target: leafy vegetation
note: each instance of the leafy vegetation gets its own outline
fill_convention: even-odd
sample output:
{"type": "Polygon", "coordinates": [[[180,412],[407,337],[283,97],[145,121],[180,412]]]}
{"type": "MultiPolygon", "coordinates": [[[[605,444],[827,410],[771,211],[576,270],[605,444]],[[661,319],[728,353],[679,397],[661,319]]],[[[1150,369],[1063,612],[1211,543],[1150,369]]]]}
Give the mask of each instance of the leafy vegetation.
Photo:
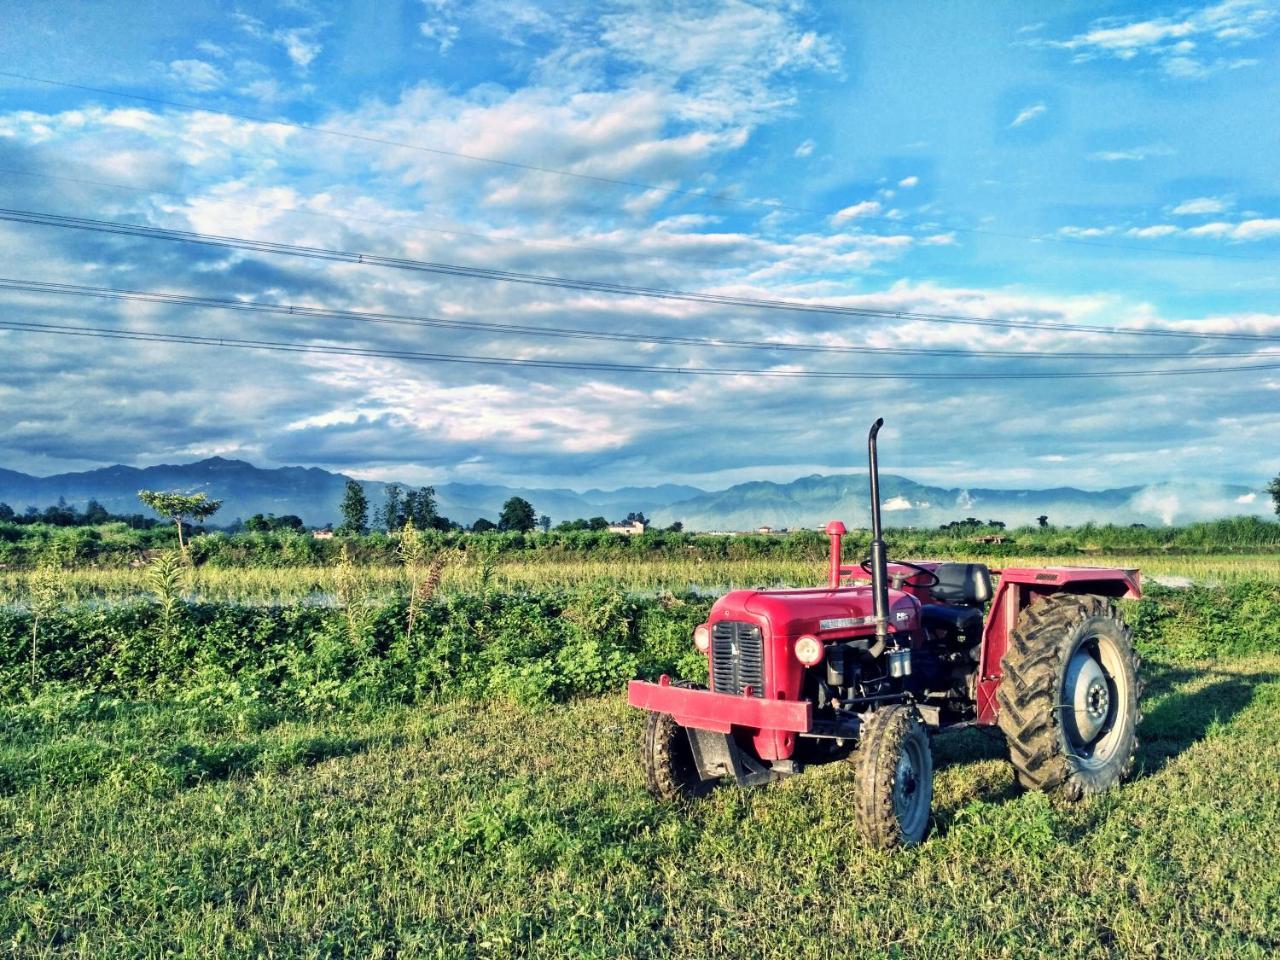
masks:
{"type": "MultiPolygon", "coordinates": [[[[962,527],[945,530],[890,530],[885,534],[892,554],[904,557],[972,558],[1093,557],[1116,555],[1206,555],[1280,553],[1280,524],[1251,517],[1238,517],[1180,527],[1146,528],[1086,525],[1072,528],[1028,527],[1005,531],[992,527],[962,527]],[[982,535],[999,533],[1002,543],[981,543],[982,535]]],[[[828,540],[820,531],[796,531],[788,534],[723,536],[654,529],[634,537],[593,529],[533,531],[533,515],[517,505],[511,519],[531,529],[498,531],[492,523],[481,533],[442,529],[438,519],[428,525],[412,519],[434,549],[445,546],[465,551],[480,545],[509,560],[524,562],[579,560],[730,561],[771,560],[823,562],[828,540]]],[[[134,529],[123,522],[86,526],[0,522],[0,563],[12,567],[32,567],[49,558],[73,565],[126,566],[151,552],[177,545],[176,528],[134,529]]],[[[188,546],[193,564],[229,567],[273,567],[304,566],[334,562],[344,546],[358,564],[387,566],[396,562],[397,537],[383,532],[341,534],[331,539],[319,539],[286,528],[259,532],[214,532],[192,538],[188,546]]],[[[846,542],[846,556],[851,560],[862,555],[869,539],[867,532],[854,530],[846,542]]],[[[354,503],[348,523],[360,523],[360,504],[354,503]]]]}

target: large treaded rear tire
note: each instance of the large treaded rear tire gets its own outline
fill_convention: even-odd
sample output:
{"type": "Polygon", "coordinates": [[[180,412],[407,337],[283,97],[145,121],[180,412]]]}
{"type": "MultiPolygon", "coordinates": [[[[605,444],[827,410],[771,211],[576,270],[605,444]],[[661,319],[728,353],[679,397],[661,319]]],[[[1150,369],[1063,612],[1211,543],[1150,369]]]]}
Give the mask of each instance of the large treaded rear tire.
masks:
{"type": "Polygon", "coordinates": [[[856,768],[855,820],[858,831],[869,844],[884,850],[913,845],[922,841],[928,831],[933,790],[932,758],[927,731],[913,709],[899,704],[872,711],[862,722],[858,746],[853,755],[856,768]],[[909,767],[910,784],[903,783],[903,757],[909,767]]]}
{"type": "MultiPolygon", "coordinates": [[[[645,774],[646,787],[652,796],[661,801],[671,801],[691,799],[706,794],[716,782],[702,780],[693,758],[692,750],[686,730],[669,714],[653,712],[647,718],[642,742],[641,759],[645,774]]],[[[681,686],[692,686],[692,684],[677,682],[681,686]]]]}
{"type": "Polygon", "coordinates": [[[1018,781],[1026,788],[1057,792],[1070,801],[1108,790],[1131,774],[1138,744],[1136,728],[1140,720],[1139,658],[1133,648],[1130,632],[1111,601],[1095,595],[1055,594],[1034,602],[1021,613],[1002,661],[1003,676],[996,695],[1000,708],[997,723],[1004,734],[1018,781]],[[1065,702],[1074,690],[1070,673],[1073,657],[1088,656],[1091,649],[1101,671],[1107,712],[1092,742],[1080,734],[1074,709],[1065,702]]]}

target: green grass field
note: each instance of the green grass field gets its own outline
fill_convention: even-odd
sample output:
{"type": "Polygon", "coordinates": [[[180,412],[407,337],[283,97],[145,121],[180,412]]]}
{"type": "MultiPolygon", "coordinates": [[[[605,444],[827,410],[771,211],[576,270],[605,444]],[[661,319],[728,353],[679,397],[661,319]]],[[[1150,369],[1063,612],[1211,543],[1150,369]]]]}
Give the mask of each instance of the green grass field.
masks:
{"type": "Polygon", "coordinates": [[[9,956],[568,957],[1034,957],[1271,957],[1280,949],[1280,790],[1280,655],[1193,664],[1150,664],[1139,768],[1135,780],[1111,795],[1072,806],[1015,789],[1000,743],[975,730],[934,741],[940,764],[933,835],[918,849],[892,855],[869,852],[853,835],[848,813],[849,769],[835,764],[752,793],[723,788],[690,809],[658,805],[643,792],[635,753],[641,720],[618,695],[535,709],[458,702],[283,721],[264,708],[124,702],[56,688],[29,702],[0,708],[5,733],[0,765],[0,940],[9,956]]]}
{"type": "Polygon", "coordinates": [[[1208,585],[1161,591],[1125,607],[1147,665],[1142,742],[1135,779],[1110,794],[1074,805],[1016,789],[999,737],[975,729],[934,740],[939,766],[932,833],[921,847],[887,856],[867,849],[852,830],[850,763],[825,766],[754,792],[722,789],[690,807],[656,804],[643,790],[637,751],[643,717],[624,703],[625,679],[690,664],[689,633],[711,601],[662,593],[694,584],[807,583],[819,579],[821,566],[797,561],[570,560],[457,565],[411,623],[403,567],[197,569],[161,585],[149,569],[8,572],[0,590],[0,829],[0,953],[15,957],[832,957],[1273,957],[1280,949],[1280,607],[1275,554],[1187,557],[1108,557],[1101,562],[1163,569],[1208,585]]]}

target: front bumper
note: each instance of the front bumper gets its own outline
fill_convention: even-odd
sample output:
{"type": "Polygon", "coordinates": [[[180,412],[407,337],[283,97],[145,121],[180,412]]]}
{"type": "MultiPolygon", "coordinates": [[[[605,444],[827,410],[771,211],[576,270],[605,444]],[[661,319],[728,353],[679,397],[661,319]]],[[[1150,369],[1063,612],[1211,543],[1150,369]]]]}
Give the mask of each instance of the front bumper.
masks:
{"type": "Polygon", "coordinates": [[[799,733],[808,732],[812,727],[812,704],[807,701],[766,700],[748,696],[737,696],[673,685],[665,674],[657,683],[634,680],[629,683],[628,700],[632,706],[651,711],[670,714],[682,726],[728,734],[733,727],[799,733]]]}

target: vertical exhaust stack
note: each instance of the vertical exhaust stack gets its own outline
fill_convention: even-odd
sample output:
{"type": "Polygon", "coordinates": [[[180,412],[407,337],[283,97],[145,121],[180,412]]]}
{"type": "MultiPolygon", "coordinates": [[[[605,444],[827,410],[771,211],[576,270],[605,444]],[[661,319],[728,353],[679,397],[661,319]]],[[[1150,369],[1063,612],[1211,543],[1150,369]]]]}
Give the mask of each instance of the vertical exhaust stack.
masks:
{"type": "Polygon", "coordinates": [[[871,426],[868,439],[869,479],[870,490],[872,539],[870,545],[874,620],[876,647],[883,649],[888,637],[888,584],[885,545],[882,534],[878,468],[877,435],[884,422],[883,418],[878,418],[871,426]]]}

